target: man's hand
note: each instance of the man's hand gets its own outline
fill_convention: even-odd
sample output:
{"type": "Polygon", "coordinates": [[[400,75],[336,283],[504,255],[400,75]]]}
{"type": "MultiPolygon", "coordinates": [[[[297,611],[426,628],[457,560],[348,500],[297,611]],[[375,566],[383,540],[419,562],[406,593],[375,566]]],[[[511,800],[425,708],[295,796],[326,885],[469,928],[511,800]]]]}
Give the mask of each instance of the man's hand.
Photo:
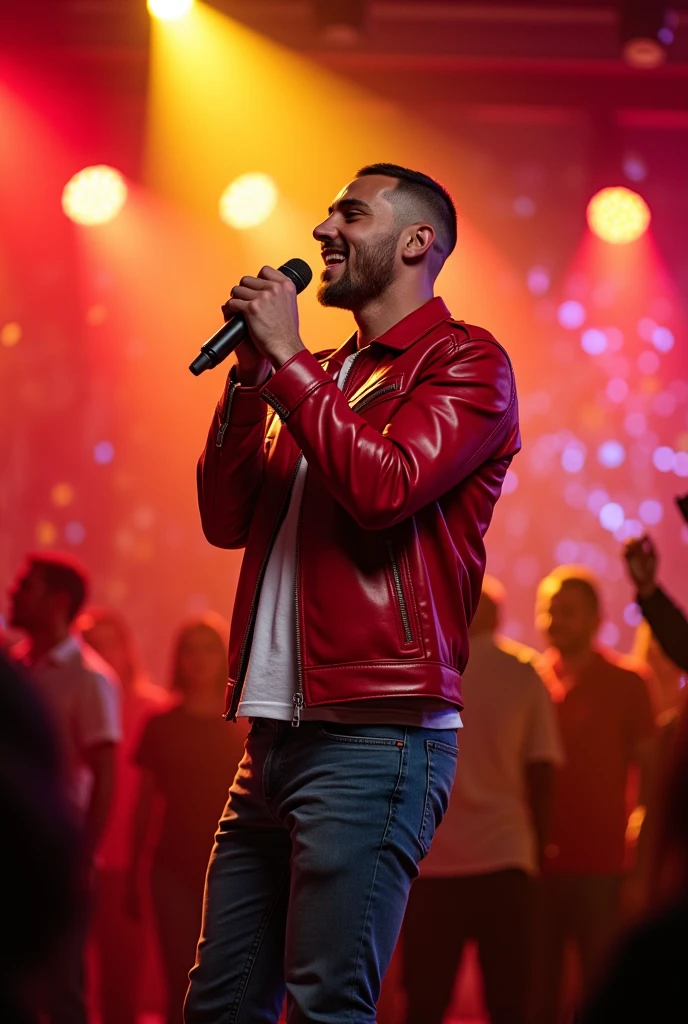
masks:
{"type": "MultiPolygon", "coordinates": [[[[239,313],[245,316],[255,352],[263,359],[267,359],[277,369],[305,348],[299,334],[296,288],[288,278],[273,268],[263,267],[257,277],[246,276],[242,278],[239,284],[231,289],[231,297],[222,308],[226,316],[239,313]]],[[[247,347],[238,353],[240,378],[245,374],[258,375],[259,367],[251,350],[247,347]]]]}
{"type": "Polygon", "coordinates": [[[658,559],[655,547],[649,536],[645,535],[640,538],[627,540],[624,550],[624,556],[629,574],[638,591],[640,597],[649,597],[654,592],[657,586],[655,577],[657,569],[658,559]]]}

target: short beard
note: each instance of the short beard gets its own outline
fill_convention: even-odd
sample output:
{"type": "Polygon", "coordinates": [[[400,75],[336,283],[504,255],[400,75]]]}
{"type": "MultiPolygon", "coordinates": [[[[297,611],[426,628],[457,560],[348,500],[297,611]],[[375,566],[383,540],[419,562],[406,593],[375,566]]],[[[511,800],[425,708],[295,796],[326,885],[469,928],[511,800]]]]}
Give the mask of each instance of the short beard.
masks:
{"type": "Polygon", "coordinates": [[[344,272],[338,280],[322,283],[317,295],[318,300],[322,305],[356,311],[379,297],[388,287],[394,279],[398,234],[391,234],[377,242],[357,247],[356,254],[356,267],[353,274],[348,263],[344,272]]]}

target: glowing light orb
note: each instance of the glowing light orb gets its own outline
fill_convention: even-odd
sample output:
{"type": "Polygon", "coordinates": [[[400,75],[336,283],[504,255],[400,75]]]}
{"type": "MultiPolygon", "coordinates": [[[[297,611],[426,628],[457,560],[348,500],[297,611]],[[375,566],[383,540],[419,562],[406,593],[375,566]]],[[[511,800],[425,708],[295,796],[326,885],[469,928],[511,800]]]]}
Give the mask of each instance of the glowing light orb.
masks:
{"type": "Polygon", "coordinates": [[[74,488],[68,483],[58,483],[51,490],[51,500],[53,504],[59,507],[66,507],[74,502],[75,494],[74,488]]]}
{"type": "Polygon", "coordinates": [[[611,502],[604,505],[600,510],[598,518],[601,526],[609,532],[613,532],[621,526],[625,518],[624,509],[617,503],[611,502]]]}
{"type": "Polygon", "coordinates": [[[565,329],[574,330],[582,326],[586,318],[586,313],[585,309],[580,302],[573,300],[568,300],[561,304],[557,311],[557,318],[560,325],[565,329]]]}
{"type": "Polygon", "coordinates": [[[182,17],[190,11],[194,4],[194,0],[147,0],[147,7],[150,14],[159,20],[170,21],[176,20],[182,17]]]}
{"type": "Polygon", "coordinates": [[[72,177],[65,187],[62,194],[62,206],[65,213],[74,222],[88,226],[106,223],[112,220],[119,214],[127,198],[127,187],[123,177],[117,170],[105,165],[96,165],[85,168],[72,177]]]}
{"type": "Polygon", "coordinates": [[[652,499],[647,499],[640,504],[638,511],[638,516],[642,523],[649,525],[656,525],[663,519],[664,511],[663,507],[659,501],[652,499]]]}
{"type": "Polygon", "coordinates": [[[221,220],[230,226],[242,230],[258,226],[268,218],[276,206],[278,195],[276,186],[272,178],[265,174],[257,172],[244,174],[235,179],[227,188],[222,195],[219,202],[219,213],[221,220]]]}
{"type": "Polygon", "coordinates": [[[602,443],[599,447],[597,453],[597,458],[600,464],[608,468],[617,468],[624,462],[626,454],[624,446],[617,440],[611,439],[602,443]]]}
{"type": "Polygon", "coordinates": [[[104,440],[97,443],[94,447],[93,454],[95,462],[101,465],[107,465],[113,461],[115,453],[114,445],[109,440],[104,440]]]}
{"type": "Polygon", "coordinates": [[[591,328],[584,331],[581,336],[581,348],[587,353],[591,355],[597,355],[602,353],[607,349],[608,345],[607,337],[604,332],[598,329],[591,328]]]}
{"type": "Polygon", "coordinates": [[[0,345],[7,347],[14,347],[21,340],[22,334],[21,326],[15,322],[8,322],[0,330],[0,345]]]}
{"type": "Polygon", "coordinates": [[[587,208],[587,219],[590,229],[601,239],[612,244],[627,244],[640,238],[648,229],[651,219],[650,209],[644,199],[636,193],[622,186],[601,189],[590,201],[587,208]]]}

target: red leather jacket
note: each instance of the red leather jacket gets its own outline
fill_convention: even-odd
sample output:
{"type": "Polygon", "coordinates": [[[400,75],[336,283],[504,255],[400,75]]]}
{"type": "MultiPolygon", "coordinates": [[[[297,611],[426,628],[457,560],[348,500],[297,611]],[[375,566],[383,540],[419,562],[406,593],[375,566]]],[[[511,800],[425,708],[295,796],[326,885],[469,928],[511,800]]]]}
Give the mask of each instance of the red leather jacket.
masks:
{"type": "Polygon", "coordinates": [[[334,378],[355,345],[355,336],[333,354],[300,353],[273,374],[262,388],[241,388],[231,372],[198,467],[198,492],[203,531],[211,544],[224,548],[246,547],[234,606],[229,653],[228,717],[235,714],[248,660],[260,590],[269,556],[289,504],[291,490],[302,452],[309,464],[300,512],[294,593],[297,609],[297,657],[300,688],[294,699],[298,707],[386,698],[438,699],[461,707],[460,679],[468,657],[468,628],[479,596],[485,564],[484,536],[509,463],[520,447],[514,375],[507,355],[488,332],[452,320],[443,300],[434,297],[360,352],[352,365],[342,393],[334,378]]]}

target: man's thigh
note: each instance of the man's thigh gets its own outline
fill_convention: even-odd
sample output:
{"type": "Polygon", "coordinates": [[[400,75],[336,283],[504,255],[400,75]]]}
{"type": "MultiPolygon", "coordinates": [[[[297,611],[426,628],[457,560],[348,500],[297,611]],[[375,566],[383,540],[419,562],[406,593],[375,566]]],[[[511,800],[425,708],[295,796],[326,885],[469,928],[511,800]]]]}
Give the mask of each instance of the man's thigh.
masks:
{"type": "Polygon", "coordinates": [[[187,1024],[276,1024],[284,996],[284,940],[290,873],[291,842],[287,832],[272,815],[266,803],[263,782],[279,739],[278,731],[267,726],[254,725],[218,829],[207,875],[200,940],[184,1011],[187,1024]]]}
{"type": "Polygon", "coordinates": [[[355,726],[321,723],[309,728],[308,741],[293,744],[291,757],[298,757],[298,764],[285,763],[279,805],[292,837],[292,876],[287,929],[286,972],[290,1024],[321,1021],[373,1022],[381,982],[397,941],[411,883],[447,805],[456,767],[456,737],[453,731],[437,731],[390,726],[355,726]]]}

